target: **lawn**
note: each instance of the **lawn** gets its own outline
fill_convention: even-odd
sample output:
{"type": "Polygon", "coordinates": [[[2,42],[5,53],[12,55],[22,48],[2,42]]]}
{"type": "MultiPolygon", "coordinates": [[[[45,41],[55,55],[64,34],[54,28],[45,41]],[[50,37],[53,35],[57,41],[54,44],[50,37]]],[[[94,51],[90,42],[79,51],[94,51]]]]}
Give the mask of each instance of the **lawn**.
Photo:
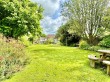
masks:
{"type": "Polygon", "coordinates": [[[110,76],[107,75],[105,71],[99,68],[97,68],[95,69],[90,67],[88,58],[88,54],[94,54],[98,55],[98,53],[84,50],[79,50],[81,49],[71,47],[67,47],[51,45],[35,45],[27,48],[27,49],[30,53],[30,64],[27,65],[22,71],[15,74],[11,79],[4,81],[5,82],[110,82],[110,76]]]}

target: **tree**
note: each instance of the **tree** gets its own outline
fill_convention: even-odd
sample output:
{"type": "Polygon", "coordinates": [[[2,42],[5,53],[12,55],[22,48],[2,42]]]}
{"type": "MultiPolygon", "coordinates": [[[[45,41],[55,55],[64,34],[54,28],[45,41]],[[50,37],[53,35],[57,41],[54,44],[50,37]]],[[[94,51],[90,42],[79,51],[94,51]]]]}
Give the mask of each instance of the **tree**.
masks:
{"type": "Polygon", "coordinates": [[[17,39],[19,38],[17,37],[20,37],[26,34],[38,35],[41,34],[41,30],[42,30],[40,26],[40,21],[42,18],[42,16],[43,8],[36,3],[31,2],[28,0],[0,0],[0,32],[7,37],[11,37],[17,39]]]}
{"type": "Polygon", "coordinates": [[[70,25],[71,24],[67,23],[66,24],[61,26],[58,30],[56,36],[56,37],[60,39],[60,42],[64,45],[69,46],[74,45],[75,46],[79,41],[81,37],[79,36],[75,33],[69,33],[69,29],[70,25]]]}
{"type": "Polygon", "coordinates": [[[107,28],[107,31],[110,31],[110,6],[105,13],[105,16],[103,18],[103,26],[107,28]]]}
{"type": "Polygon", "coordinates": [[[82,36],[82,38],[86,39],[89,44],[94,45],[96,44],[96,41],[98,37],[99,37],[102,32],[102,31],[104,28],[102,24],[102,19],[104,16],[105,10],[106,12],[108,1],[110,0],[68,0],[67,2],[63,4],[62,11],[62,15],[69,19],[70,21],[71,19],[71,24],[70,29],[72,29],[78,33],[82,36]]]}

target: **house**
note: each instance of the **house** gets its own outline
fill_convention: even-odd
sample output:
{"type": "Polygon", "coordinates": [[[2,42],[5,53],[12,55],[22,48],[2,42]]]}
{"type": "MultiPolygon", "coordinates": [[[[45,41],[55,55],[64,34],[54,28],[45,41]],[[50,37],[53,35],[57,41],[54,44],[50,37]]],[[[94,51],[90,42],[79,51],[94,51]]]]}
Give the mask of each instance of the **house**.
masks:
{"type": "Polygon", "coordinates": [[[55,36],[54,34],[48,34],[47,36],[47,40],[54,44],[56,44],[58,40],[55,36]]]}
{"type": "Polygon", "coordinates": [[[45,43],[56,44],[58,40],[57,39],[54,34],[49,34],[45,37],[40,37],[39,39],[39,43],[44,44],[45,43]]]}
{"type": "Polygon", "coordinates": [[[47,38],[45,37],[40,37],[40,43],[42,44],[46,42],[47,40],[47,38]]]}

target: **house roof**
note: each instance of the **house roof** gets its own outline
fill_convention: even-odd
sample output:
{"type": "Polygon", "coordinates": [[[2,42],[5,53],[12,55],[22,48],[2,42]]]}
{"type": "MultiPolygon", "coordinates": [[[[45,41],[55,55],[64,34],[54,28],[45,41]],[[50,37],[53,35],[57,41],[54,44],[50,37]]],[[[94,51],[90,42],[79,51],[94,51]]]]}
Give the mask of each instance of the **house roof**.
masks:
{"type": "Polygon", "coordinates": [[[49,34],[48,33],[47,38],[55,38],[55,35],[53,34],[49,34]]]}

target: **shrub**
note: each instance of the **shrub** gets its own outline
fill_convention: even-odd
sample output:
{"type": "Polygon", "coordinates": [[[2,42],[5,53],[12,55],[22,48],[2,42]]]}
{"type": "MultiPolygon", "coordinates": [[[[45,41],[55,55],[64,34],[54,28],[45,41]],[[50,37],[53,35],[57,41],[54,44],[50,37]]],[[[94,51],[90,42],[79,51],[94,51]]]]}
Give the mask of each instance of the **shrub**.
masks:
{"type": "Polygon", "coordinates": [[[88,48],[88,50],[93,51],[97,51],[101,49],[106,49],[106,48],[98,46],[92,46],[88,48]]]}
{"type": "Polygon", "coordinates": [[[97,51],[101,49],[107,49],[107,48],[99,46],[91,46],[85,41],[81,40],[79,44],[79,48],[86,50],[95,51],[97,51]]]}
{"type": "Polygon", "coordinates": [[[27,47],[33,44],[29,41],[27,36],[21,36],[23,37],[19,38],[20,42],[27,47]]]}
{"type": "Polygon", "coordinates": [[[76,44],[70,44],[72,45],[68,45],[71,47],[76,47],[76,44]]]}
{"type": "Polygon", "coordinates": [[[19,71],[23,68],[26,63],[27,57],[25,53],[24,46],[22,44],[18,43],[19,42],[13,39],[7,39],[1,35],[0,36],[0,81],[6,79],[6,78],[10,78],[13,74],[14,73],[18,72],[19,71]]]}
{"type": "Polygon", "coordinates": [[[110,48],[110,35],[106,36],[105,36],[102,41],[100,41],[98,45],[102,47],[110,48]]]}
{"type": "Polygon", "coordinates": [[[54,43],[54,39],[50,38],[51,39],[47,39],[45,43],[46,44],[53,44],[54,43]]]}
{"type": "Polygon", "coordinates": [[[79,48],[87,50],[90,46],[86,41],[81,40],[79,43],[79,48]]]}

